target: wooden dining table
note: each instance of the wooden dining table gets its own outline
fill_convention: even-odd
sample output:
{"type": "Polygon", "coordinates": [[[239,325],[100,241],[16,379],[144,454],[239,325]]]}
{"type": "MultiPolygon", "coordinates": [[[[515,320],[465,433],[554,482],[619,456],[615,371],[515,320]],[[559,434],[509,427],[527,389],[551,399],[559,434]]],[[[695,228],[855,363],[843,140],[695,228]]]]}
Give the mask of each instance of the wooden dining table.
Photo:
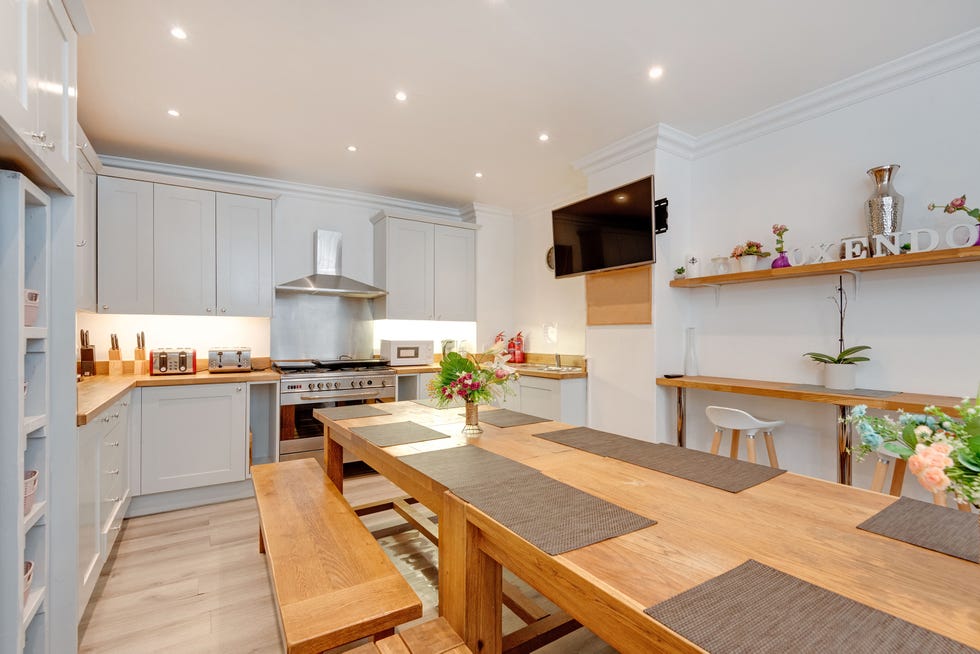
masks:
{"type": "MultiPolygon", "coordinates": [[[[701,648],[644,613],[645,609],[753,560],[970,646],[980,649],[980,565],[857,529],[857,525],[896,501],[894,497],[787,472],[735,494],[539,438],[532,434],[568,428],[562,423],[546,422],[502,429],[484,423],[481,437],[469,440],[459,435],[464,421],[459,409],[437,410],[410,401],[378,405],[391,415],[332,421],[319,410],[314,414],[324,425],[327,476],[342,490],[344,450],[354,454],[439,516],[439,611],[475,652],[502,652],[505,638],[501,631],[501,569],[508,569],[620,652],[702,652],[701,648]],[[651,526],[555,556],[545,553],[473,505],[467,504],[438,482],[405,463],[399,456],[469,444],[506,457],[578,489],[658,522],[651,526]],[[351,431],[357,427],[409,420],[433,428],[447,438],[380,448],[351,431]]],[[[772,617],[752,613],[732,616],[735,621],[768,620],[772,617]]]]}

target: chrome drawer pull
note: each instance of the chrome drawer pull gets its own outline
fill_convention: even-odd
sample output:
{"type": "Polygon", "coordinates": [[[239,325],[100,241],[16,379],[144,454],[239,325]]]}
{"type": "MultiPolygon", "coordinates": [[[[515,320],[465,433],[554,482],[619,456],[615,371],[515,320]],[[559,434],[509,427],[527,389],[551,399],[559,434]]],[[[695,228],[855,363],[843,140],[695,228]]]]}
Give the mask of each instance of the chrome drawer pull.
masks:
{"type": "Polygon", "coordinates": [[[110,447],[117,447],[121,444],[118,441],[116,442],[111,442],[105,443],[105,446],[110,447]]]}
{"type": "Polygon", "coordinates": [[[118,475],[120,471],[118,470],[120,469],[113,469],[115,470],[110,470],[105,472],[106,475],[118,475]]]}
{"type": "Polygon", "coordinates": [[[103,500],[106,502],[116,502],[120,500],[120,497],[116,496],[118,497],[106,498],[103,500]]]}

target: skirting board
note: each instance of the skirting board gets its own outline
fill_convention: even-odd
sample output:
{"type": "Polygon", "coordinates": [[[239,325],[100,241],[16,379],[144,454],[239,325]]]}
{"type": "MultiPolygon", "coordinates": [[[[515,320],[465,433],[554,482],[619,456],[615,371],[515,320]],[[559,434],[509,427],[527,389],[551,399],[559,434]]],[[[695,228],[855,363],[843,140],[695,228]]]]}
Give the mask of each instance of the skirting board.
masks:
{"type": "Polygon", "coordinates": [[[241,481],[211,486],[138,496],[133,498],[125,517],[129,518],[206,505],[247,498],[254,496],[254,488],[250,479],[241,481]]]}
{"type": "Polygon", "coordinates": [[[587,325],[652,324],[652,265],[640,266],[586,275],[587,325]]]}

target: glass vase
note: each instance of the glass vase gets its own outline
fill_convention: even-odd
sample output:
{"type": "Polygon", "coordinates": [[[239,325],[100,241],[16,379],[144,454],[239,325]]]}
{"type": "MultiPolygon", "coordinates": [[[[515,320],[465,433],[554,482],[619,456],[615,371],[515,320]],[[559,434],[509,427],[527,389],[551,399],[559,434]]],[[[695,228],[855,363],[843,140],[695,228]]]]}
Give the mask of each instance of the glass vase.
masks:
{"type": "Polygon", "coordinates": [[[775,269],[789,267],[792,265],[789,260],[786,252],[780,252],[776,258],[773,261],[770,268],[775,269]]]}
{"type": "Polygon", "coordinates": [[[465,403],[465,423],[462,434],[469,438],[477,437],[484,432],[479,424],[478,411],[478,407],[477,403],[467,400],[465,403]]]}
{"type": "Polygon", "coordinates": [[[696,336],[694,327],[689,327],[685,329],[685,343],[684,374],[687,376],[697,376],[699,373],[697,355],[695,347],[696,336]]]}

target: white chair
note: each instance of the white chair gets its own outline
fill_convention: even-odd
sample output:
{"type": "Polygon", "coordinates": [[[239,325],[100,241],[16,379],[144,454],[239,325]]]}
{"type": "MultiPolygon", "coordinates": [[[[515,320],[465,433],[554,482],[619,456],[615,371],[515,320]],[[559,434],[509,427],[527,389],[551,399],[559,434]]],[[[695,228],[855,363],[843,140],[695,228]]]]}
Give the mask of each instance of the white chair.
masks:
{"type": "Polygon", "coordinates": [[[715,425],[715,431],[711,449],[711,453],[718,454],[721,444],[724,429],[729,429],[732,433],[730,452],[730,458],[738,459],[740,434],[745,431],[748,462],[756,463],[756,449],[755,436],[760,430],[764,434],[770,467],[778,467],[778,461],[773,439],[772,430],[785,424],[784,420],[767,420],[759,419],[744,411],[732,408],[715,406],[708,406],[706,410],[707,417],[711,423],[715,425]]]}

